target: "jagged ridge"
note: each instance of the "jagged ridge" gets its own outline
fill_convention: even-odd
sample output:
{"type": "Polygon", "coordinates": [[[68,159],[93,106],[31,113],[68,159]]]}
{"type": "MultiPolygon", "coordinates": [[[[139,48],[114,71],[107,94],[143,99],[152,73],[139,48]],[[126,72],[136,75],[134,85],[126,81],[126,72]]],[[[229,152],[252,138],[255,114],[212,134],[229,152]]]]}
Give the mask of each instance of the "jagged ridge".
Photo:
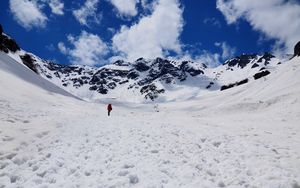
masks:
{"type": "Polygon", "coordinates": [[[123,96],[124,91],[130,93],[126,96],[135,95],[140,95],[145,99],[154,100],[161,96],[165,97],[175,92],[180,93],[181,91],[181,96],[187,95],[197,95],[200,93],[218,90],[222,90],[247,83],[250,81],[270,74],[274,67],[282,63],[270,53],[266,53],[262,55],[252,54],[244,54],[231,59],[218,67],[214,68],[210,68],[203,63],[198,63],[190,61],[173,61],[161,58],[157,58],[152,60],[147,60],[143,58],[139,58],[134,62],[127,62],[120,60],[108,65],[98,68],[79,65],[63,65],[43,60],[33,54],[28,53],[20,49],[16,42],[5,34],[1,34],[0,41],[0,50],[13,55],[15,58],[16,54],[20,57],[19,62],[24,64],[38,74],[70,92],[82,98],[89,99],[99,99],[105,97],[111,97],[121,92],[123,96]]]}

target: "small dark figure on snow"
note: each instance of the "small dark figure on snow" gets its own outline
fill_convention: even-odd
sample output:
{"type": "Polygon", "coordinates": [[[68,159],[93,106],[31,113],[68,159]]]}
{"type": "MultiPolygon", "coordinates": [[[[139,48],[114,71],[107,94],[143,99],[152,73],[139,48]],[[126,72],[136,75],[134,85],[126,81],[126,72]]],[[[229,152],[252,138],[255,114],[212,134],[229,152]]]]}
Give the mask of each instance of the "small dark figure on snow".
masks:
{"type": "Polygon", "coordinates": [[[110,112],[112,111],[112,105],[110,104],[108,104],[107,108],[108,112],[108,116],[110,116],[110,112]]]}

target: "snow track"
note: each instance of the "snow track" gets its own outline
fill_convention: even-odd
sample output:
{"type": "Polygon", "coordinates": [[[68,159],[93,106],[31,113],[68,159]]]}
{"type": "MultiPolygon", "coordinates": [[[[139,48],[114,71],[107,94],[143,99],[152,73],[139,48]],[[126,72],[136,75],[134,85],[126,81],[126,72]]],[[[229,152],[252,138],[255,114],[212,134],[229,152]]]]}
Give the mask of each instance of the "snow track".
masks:
{"type": "Polygon", "coordinates": [[[299,150],[290,147],[295,146],[294,142],[300,143],[295,131],[299,131],[292,128],[283,135],[281,130],[267,130],[269,127],[257,127],[251,123],[249,124],[238,118],[234,126],[227,126],[195,115],[177,111],[171,114],[165,113],[141,112],[133,109],[129,112],[121,107],[116,107],[111,117],[106,117],[105,106],[101,109],[91,105],[90,110],[80,111],[71,111],[66,114],[55,114],[54,130],[38,132],[31,141],[24,143],[13,152],[1,154],[0,185],[10,187],[200,187],[239,187],[298,187],[300,170],[294,166],[300,159],[299,150]],[[285,142],[273,142],[279,134],[285,142]]]}

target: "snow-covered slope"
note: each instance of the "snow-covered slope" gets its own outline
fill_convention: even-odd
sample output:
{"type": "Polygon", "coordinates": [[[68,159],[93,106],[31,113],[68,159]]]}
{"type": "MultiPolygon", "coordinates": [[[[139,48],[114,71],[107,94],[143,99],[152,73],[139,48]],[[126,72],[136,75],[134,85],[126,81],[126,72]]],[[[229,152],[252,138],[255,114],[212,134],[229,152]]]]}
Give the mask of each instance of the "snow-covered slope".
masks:
{"type": "MultiPolygon", "coordinates": [[[[1,85],[3,86],[2,91],[4,93],[7,88],[11,88],[13,84],[14,85],[18,85],[18,87],[14,88],[15,92],[20,91],[24,92],[25,88],[19,88],[24,84],[16,84],[11,82],[12,77],[19,77],[21,81],[25,83],[29,83],[44,90],[50,92],[48,93],[53,93],[71,97],[75,97],[66,91],[53,84],[47,80],[44,79],[30,70],[26,68],[16,61],[9,56],[5,54],[2,52],[0,52],[0,67],[2,72],[1,73],[2,78],[1,81],[1,85]],[[9,76],[5,74],[10,73],[9,76]]],[[[34,91],[27,90],[28,95],[35,95],[34,91]]],[[[39,92],[37,92],[38,96],[39,92]]]]}
{"type": "Polygon", "coordinates": [[[0,187],[34,187],[195,187],[200,188],[223,187],[234,188],[239,187],[300,188],[300,78],[300,56],[290,59],[280,60],[269,54],[259,55],[243,55],[230,60],[217,68],[209,68],[202,64],[191,62],[177,62],[160,59],[148,60],[140,59],[133,63],[119,62],[99,68],[80,66],[64,66],[47,62],[18,48],[15,42],[6,35],[1,40],[0,49],[8,54],[0,53],[0,187]],[[81,98],[97,100],[95,104],[77,99],[60,88],[66,89],[81,98]],[[106,104],[107,99],[113,104],[112,116],[107,117],[106,104]],[[155,97],[153,103],[141,103],[147,95],[155,97]],[[50,84],[48,80],[62,88],[50,84]]]}
{"type": "Polygon", "coordinates": [[[284,64],[265,79],[259,79],[244,85],[220,92],[210,92],[188,101],[153,104],[113,104],[112,116],[107,116],[105,104],[98,103],[94,104],[78,100],[56,90],[49,89],[51,84],[35,75],[26,68],[9,59],[5,54],[1,54],[0,71],[0,88],[0,187],[166,187],[238,187],[295,188],[300,187],[300,129],[299,125],[300,111],[300,80],[296,79],[300,72],[300,60],[299,56],[284,64]]]}

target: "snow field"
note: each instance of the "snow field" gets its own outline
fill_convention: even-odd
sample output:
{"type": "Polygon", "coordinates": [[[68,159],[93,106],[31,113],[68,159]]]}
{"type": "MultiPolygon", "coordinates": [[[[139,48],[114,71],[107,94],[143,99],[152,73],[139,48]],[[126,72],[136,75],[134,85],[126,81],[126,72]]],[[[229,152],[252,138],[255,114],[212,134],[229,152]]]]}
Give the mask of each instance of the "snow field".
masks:
{"type": "MultiPolygon", "coordinates": [[[[83,111],[67,111],[63,114],[55,114],[56,121],[43,125],[47,131],[40,130],[32,136],[30,140],[23,141],[10,152],[2,153],[1,158],[0,183],[9,187],[164,187],[292,187],[298,185],[300,172],[298,167],[300,157],[298,131],[293,125],[288,126],[283,122],[268,120],[259,120],[250,122],[242,117],[222,117],[217,121],[197,116],[183,111],[167,112],[143,112],[133,109],[129,110],[122,107],[115,106],[111,117],[106,117],[105,106],[91,106],[83,111]],[[275,129],[265,125],[276,124],[275,129]]],[[[24,135],[29,134],[37,128],[32,128],[24,135]]],[[[21,125],[25,127],[30,124],[21,125]]],[[[4,131],[1,135],[7,134],[4,131]]]]}
{"type": "Polygon", "coordinates": [[[297,61],[282,67],[278,74],[270,75],[266,80],[262,80],[221,92],[214,92],[189,101],[153,104],[133,104],[116,101],[113,105],[112,115],[108,118],[106,110],[106,103],[89,103],[76,99],[23,67],[19,67],[16,62],[1,58],[0,66],[0,188],[26,187],[168,187],[237,187],[298,188],[300,184],[300,128],[299,124],[300,110],[300,85],[295,76],[300,74],[300,67],[297,61]]]}

